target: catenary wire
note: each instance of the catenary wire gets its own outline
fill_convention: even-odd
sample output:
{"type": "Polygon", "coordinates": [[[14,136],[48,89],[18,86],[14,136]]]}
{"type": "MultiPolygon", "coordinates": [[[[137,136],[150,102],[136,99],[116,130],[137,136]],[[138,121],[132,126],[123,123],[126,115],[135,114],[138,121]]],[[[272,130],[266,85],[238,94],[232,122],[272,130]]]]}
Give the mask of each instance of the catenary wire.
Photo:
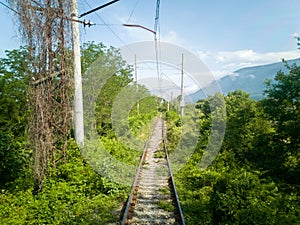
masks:
{"type": "MultiPolygon", "coordinates": [[[[96,16],[101,20],[104,26],[108,26],[107,27],[120,42],[121,43],[126,47],[129,51],[130,52],[134,55],[135,55],[135,52],[130,48],[128,46],[119,36],[111,27],[110,25],[109,27],[109,24],[105,22],[103,18],[98,14],[100,13],[95,12],[96,16]]],[[[83,1],[89,8],[93,8],[92,7],[87,1],[88,0],[83,0],[83,1]]],[[[138,59],[142,61],[144,60],[142,59],[137,56],[137,60],[138,59]]],[[[149,67],[150,70],[153,69],[149,67]]]]}
{"type": "Polygon", "coordinates": [[[137,0],[131,12],[127,21],[128,24],[130,20],[133,15],[134,12],[139,2],[139,0],[137,0]]]}
{"type": "Polygon", "coordinates": [[[2,5],[8,9],[12,11],[20,16],[24,17],[20,14],[22,13],[20,13],[9,6],[2,2],[0,2],[1,6],[2,5]]]}
{"type": "MultiPolygon", "coordinates": [[[[102,25],[106,26],[121,43],[132,53],[135,54],[135,52],[131,49],[128,46],[120,37],[111,27],[108,23],[106,23],[104,19],[100,16],[98,12],[95,12],[96,16],[101,20],[103,24],[102,25]]],[[[158,80],[160,83],[161,77],[160,78],[159,60],[159,53],[158,40],[160,40],[160,36],[158,35],[157,37],[156,34],[154,37],[155,41],[155,45],[156,63],[156,67],[158,80]]],[[[160,30],[159,25],[159,10],[160,2],[161,1],[157,0],[156,10],[155,25],[155,29],[159,31],[160,30]]],[[[92,8],[92,6],[86,1],[88,0],[83,0],[83,1],[88,7],[92,8]]],[[[141,60],[138,56],[136,57],[142,61],[144,60],[142,58],[141,60]]],[[[160,89],[161,91],[161,87],[159,87],[160,89]]],[[[151,69],[150,66],[149,69],[151,69]]]]}

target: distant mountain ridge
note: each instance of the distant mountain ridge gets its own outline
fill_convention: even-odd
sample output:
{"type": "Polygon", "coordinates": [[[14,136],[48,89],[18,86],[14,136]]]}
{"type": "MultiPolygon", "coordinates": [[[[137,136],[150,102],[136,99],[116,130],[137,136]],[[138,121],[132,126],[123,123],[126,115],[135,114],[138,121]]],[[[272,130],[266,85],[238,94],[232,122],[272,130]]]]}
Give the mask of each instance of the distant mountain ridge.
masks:
{"type": "MultiPolygon", "coordinates": [[[[190,100],[195,102],[206,97],[204,93],[211,93],[210,89],[211,90],[218,84],[221,88],[223,94],[227,95],[228,93],[237,89],[240,89],[250,94],[250,97],[254,99],[259,100],[263,98],[263,92],[265,88],[265,84],[264,83],[267,78],[273,80],[278,71],[288,72],[283,62],[279,62],[275,63],[257,66],[249,67],[242,68],[236,71],[232,74],[223,77],[217,81],[215,81],[206,87],[201,90],[199,90],[189,96],[190,100]]],[[[300,58],[285,61],[290,65],[294,65],[292,64],[300,65],[300,58]]]]}

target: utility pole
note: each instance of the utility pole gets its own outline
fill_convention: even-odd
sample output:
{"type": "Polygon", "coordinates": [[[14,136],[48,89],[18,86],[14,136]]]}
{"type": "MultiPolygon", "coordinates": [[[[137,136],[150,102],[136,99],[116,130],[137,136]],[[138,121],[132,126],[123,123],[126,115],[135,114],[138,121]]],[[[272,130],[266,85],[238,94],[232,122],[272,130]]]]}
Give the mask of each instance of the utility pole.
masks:
{"type": "MultiPolygon", "coordinates": [[[[74,116],[75,134],[76,144],[82,147],[84,146],[84,130],[83,109],[83,105],[82,84],[81,70],[80,49],[79,25],[79,23],[87,24],[86,23],[78,20],[78,18],[89,14],[115,3],[120,0],[114,0],[107,3],[80,15],[78,15],[78,0],[71,0],[71,9],[72,31],[72,38],[74,61],[73,66],[74,64],[74,84],[75,88],[74,93],[74,116]]],[[[92,25],[89,21],[87,25],[92,25]]]]}
{"type": "Polygon", "coordinates": [[[184,114],[184,109],[185,105],[184,98],[184,82],[183,77],[184,73],[183,66],[184,56],[182,53],[182,61],[181,76],[181,92],[180,107],[180,115],[183,116],[184,114]]]}
{"type": "Polygon", "coordinates": [[[75,134],[76,144],[82,147],[84,146],[84,133],[83,110],[83,106],[82,83],[81,71],[80,50],[80,46],[79,27],[79,23],[75,21],[79,20],[78,19],[78,4],[77,0],[71,0],[71,6],[72,28],[72,38],[73,52],[74,60],[73,58],[74,72],[74,84],[75,88],[74,99],[74,116],[75,134]]]}
{"type": "MultiPolygon", "coordinates": [[[[138,85],[137,80],[138,82],[137,77],[137,64],[136,53],[135,55],[135,77],[136,91],[138,94],[138,85]]],[[[139,104],[139,99],[137,102],[137,115],[139,115],[139,109],[140,105],[139,104]]]]}

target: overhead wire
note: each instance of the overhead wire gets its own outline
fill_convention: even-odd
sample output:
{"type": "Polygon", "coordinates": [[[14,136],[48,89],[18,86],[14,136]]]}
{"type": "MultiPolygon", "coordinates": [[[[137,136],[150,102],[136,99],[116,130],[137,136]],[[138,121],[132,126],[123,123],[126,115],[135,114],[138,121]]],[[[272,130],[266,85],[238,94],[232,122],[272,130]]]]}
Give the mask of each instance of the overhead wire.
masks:
{"type": "Polygon", "coordinates": [[[20,16],[22,16],[20,12],[17,11],[9,6],[2,2],[0,2],[1,6],[2,5],[8,9],[12,11],[20,16]]]}
{"type": "MultiPolygon", "coordinates": [[[[95,14],[102,22],[114,35],[124,46],[126,46],[125,42],[121,39],[117,33],[109,26],[99,14],[98,12],[95,12],[95,14]]],[[[88,0],[83,0],[88,7],[92,8],[91,5],[86,1],[88,0]]]]}
{"type": "Polygon", "coordinates": [[[44,7],[44,5],[43,7],[41,3],[34,0],[31,0],[31,1],[42,8],[44,7]]]}
{"type": "MultiPolygon", "coordinates": [[[[120,37],[111,27],[110,24],[106,23],[106,21],[100,16],[98,12],[95,12],[95,15],[101,20],[103,24],[95,24],[98,25],[106,26],[113,34],[124,46],[126,48],[133,54],[135,54],[135,52],[130,48],[128,46],[120,37]]],[[[159,51],[157,42],[161,39],[160,38],[158,34],[158,39],[156,35],[155,38],[156,48],[155,52],[156,56],[156,66],[158,78],[158,81],[162,80],[161,79],[159,75],[160,74],[159,65],[159,51]]],[[[159,9],[160,1],[157,1],[156,10],[155,25],[155,29],[159,31],[160,30],[159,25],[159,9]]],[[[131,13],[130,12],[129,21],[132,16],[134,11],[138,4],[139,0],[137,0],[133,9],[131,13]]],[[[93,8],[92,7],[87,1],[88,0],[82,0],[89,8],[93,8]]],[[[144,60],[142,59],[141,59],[137,56],[138,59],[142,61],[144,60]]],[[[149,67],[149,71],[153,69],[149,67]]],[[[160,91],[161,89],[161,85],[159,85],[160,87],[160,91]]],[[[115,25],[119,25],[117,24],[112,24],[115,25]]]]}
{"type": "Polygon", "coordinates": [[[132,10],[126,23],[129,23],[130,20],[139,2],[139,0],[136,0],[136,2],[132,10]]]}
{"type": "MultiPolygon", "coordinates": [[[[93,23],[93,25],[100,26],[104,26],[108,27],[108,28],[116,37],[130,52],[134,53],[126,44],[119,36],[110,26],[118,26],[118,25],[122,26],[122,24],[110,24],[106,23],[102,17],[96,12],[95,11],[96,16],[102,21],[102,24],[93,23]]],[[[19,12],[14,9],[6,4],[0,1],[0,4],[7,8],[8,9],[22,17],[24,16],[19,12]]],[[[134,11],[138,4],[139,0],[137,0],[133,9],[130,15],[128,21],[132,16],[134,11]]],[[[92,8],[90,4],[85,0],[83,0],[88,7],[92,8]]],[[[31,0],[32,2],[41,6],[40,3],[34,0],[31,0]]],[[[76,21],[79,22],[84,23],[86,22],[76,21]]]]}
{"type": "MultiPolygon", "coordinates": [[[[113,33],[113,35],[120,41],[118,42],[122,43],[125,48],[134,55],[135,55],[135,53],[120,37],[111,27],[110,24],[106,23],[104,19],[100,16],[98,12],[95,12],[96,16],[101,20],[103,24],[100,25],[105,26],[113,33]]],[[[93,8],[92,7],[87,1],[88,0],[82,0],[89,8],[93,8]]],[[[140,56],[137,56],[137,60],[138,59],[141,61],[145,60],[138,57],[140,56]]],[[[153,69],[149,67],[149,70],[151,70],[153,69]]],[[[99,25],[101,24],[97,24],[95,25],[99,25]]],[[[116,25],[118,25],[117,23],[116,25]]],[[[123,26],[122,24],[121,26],[123,26]]]]}
{"type": "Polygon", "coordinates": [[[89,10],[89,11],[84,13],[80,15],[79,14],[79,18],[80,18],[87,15],[97,11],[100,9],[104,8],[121,0],[113,0],[109,2],[93,9],[89,10]]]}

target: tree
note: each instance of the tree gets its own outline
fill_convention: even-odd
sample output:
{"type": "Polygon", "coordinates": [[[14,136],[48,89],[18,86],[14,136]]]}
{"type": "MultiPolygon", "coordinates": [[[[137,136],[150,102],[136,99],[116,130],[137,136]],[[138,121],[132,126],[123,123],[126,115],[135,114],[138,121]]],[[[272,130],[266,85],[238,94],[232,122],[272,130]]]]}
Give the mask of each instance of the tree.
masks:
{"type": "Polygon", "coordinates": [[[265,125],[256,123],[259,118],[259,111],[257,106],[257,102],[251,99],[250,95],[240,90],[236,90],[236,91],[228,93],[226,97],[226,104],[227,118],[226,133],[224,141],[223,148],[233,151],[236,157],[241,162],[245,163],[247,160],[248,153],[253,150],[253,139],[257,133],[265,132],[262,130],[265,129],[265,125]]]}
{"type": "Polygon", "coordinates": [[[28,95],[27,94],[29,78],[28,75],[28,70],[27,51],[25,47],[20,47],[22,48],[10,51],[6,51],[6,58],[1,58],[0,61],[0,125],[1,129],[9,130],[13,132],[17,135],[24,133],[26,123],[28,95]]]}
{"type": "Polygon", "coordinates": [[[300,67],[295,65],[290,66],[286,64],[289,72],[286,74],[281,71],[278,72],[275,78],[275,81],[267,80],[265,93],[266,97],[261,103],[268,119],[272,122],[273,127],[276,132],[269,140],[269,143],[272,142],[274,151],[281,160],[277,162],[277,168],[281,170],[277,171],[281,178],[286,179],[290,182],[295,183],[299,183],[300,181],[299,177],[300,171],[300,154],[299,150],[300,146],[300,138],[299,134],[300,126],[300,67]]]}
{"type": "MultiPolygon", "coordinates": [[[[83,45],[81,52],[82,58],[81,56],[83,76],[83,85],[84,97],[92,102],[96,101],[95,115],[90,115],[96,117],[97,128],[98,134],[103,135],[109,133],[111,130],[111,117],[112,107],[115,99],[122,89],[132,82],[132,68],[129,67],[122,58],[119,50],[113,47],[108,48],[101,43],[96,45],[94,42],[90,42],[83,45]],[[96,91],[92,88],[98,89],[96,91]]],[[[87,107],[94,104],[86,103],[87,107]]]]}
{"type": "Polygon", "coordinates": [[[286,65],[289,70],[289,74],[285,74],[281,71],[278,72],[275,78],[275,83],[268,79],[266,82],[266,91],[265,89],[266,98],[262,102],[265,111],[269,117],[273,122],[280,137],[281,141],[283,141],[295,151],[299,147],[300,139],[299,133],[300,127],[300,67],[295,65],[291,66],[286,65]]]}
{"type": "Polygon", "coordinates": [[[264,224],[297,224],[299,220],[298,215],[299,212],[296,199],[294,196],[280,191],[277,184],[269,180],[263,179],[261,177],[261,172],[255,171],[248,171],[242,168],[238,170],[233,170],[221,176],[213,187],[213,192],[210,199],[210,207],[212,211],[213,219],[213,224],[264,224]]]}
{"type": "Polygon", "coordinates": [[[20,49],[6,51],[6,57],[0,59],[0,157],[0,174],[1,178],[0,185],[1,186],[18,178],[21,172],[27,163],[31,152],[26,148],[27,140],[26,136],[27,118],[29,113],[27,105],[28,97],[27,93],[29,80],[28,73],[28,64],[27,57],[28,53],[26,47],[20,47],[20,49]]]}

